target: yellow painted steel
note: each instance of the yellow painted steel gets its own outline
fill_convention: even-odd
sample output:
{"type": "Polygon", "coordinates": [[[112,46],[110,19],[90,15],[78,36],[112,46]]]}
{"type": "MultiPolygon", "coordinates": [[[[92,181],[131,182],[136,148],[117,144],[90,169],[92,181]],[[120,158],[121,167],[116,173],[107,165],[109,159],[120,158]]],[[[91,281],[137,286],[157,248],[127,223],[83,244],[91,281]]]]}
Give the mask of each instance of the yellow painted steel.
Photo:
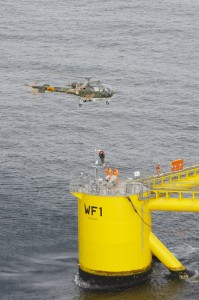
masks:
{"type": "Polygon", "coordinates": [[[185,268],[177,259],[163,244],[151,231],[149,238],[151,251],[170,271],[176,271],[174,272],[185,270],[185,268]]]}
{"type": "Polygon", "coordinates": [[[152,253],[170,270],[176,272],[185,270],[185,268],[151,231],[151,211],[155,210],[168,211],[176,211],[199,212],[199,191],[189,190],[193,187],[199,187],[199,165],[179,172],[170,173],[155,177],[150,177],[139,180],[145,188],[144,192],[126,197],[118,195],[104,195],[88,194],[81,192],[72,192],[78,199],[78,224],[79,246],[79,263],[82,270],[88,273],[98,275],[116,276],[136,274],[141,273],[147,270],[151,267],[152,257],[152,253]],[[147,189],[148,185],[145,183],[150,183],[151,189],[147,189]]]}
{"type": "Polygon", "coordinates": [[[141,181],[150,182],[151,187],[152,189],[157,188],[166,188],[170,189],[174,188],[179,189],[188,189],[193,187],[194,185],[195,187],[199,186],[199,165],[196,165],[185,169],[180,171],[174,172],[165,173],[158,176],[152,176],[141,179],[143,180],[141,181]]]}
{"type": "Polygon", "coordinates": [[[149,269],[151,265],[152,257],[149,243],[149,239],[151,220],[150,214],[147,212],[144,201],[140,202],[137,195],[133,195],[129,199],[124,196],[105,196],[77,193],[73,193],[78,199],[78,213],[79,257],[80,268],[84,271],[94,274],[105,274],[110,276],[127,275],[143,272],[149,269]]]}
{"type": "Polygon", "coordinates": [[[166,190],[161,189],[163,190],[153,190],[151,194],[155,197],[149,201],[148,205],[150,210],[170,211],[174,211],[195,212],[199,212],[199,190],[198,192],[188,191],[166,190]]]}

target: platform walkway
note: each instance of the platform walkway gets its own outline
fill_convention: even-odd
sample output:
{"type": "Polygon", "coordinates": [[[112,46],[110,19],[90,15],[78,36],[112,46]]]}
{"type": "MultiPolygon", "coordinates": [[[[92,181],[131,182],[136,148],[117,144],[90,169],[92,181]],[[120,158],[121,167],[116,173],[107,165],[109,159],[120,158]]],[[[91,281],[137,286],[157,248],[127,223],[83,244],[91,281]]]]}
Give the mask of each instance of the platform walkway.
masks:
{"type": "Polygon", "coordinates": [[[154,176],[144,177],[146,178],[137,179],[136,181],[141,183],[146,186],[150,189],[154,189],[159,188],[157,189],[163,188],[178,189],[182,190],[183,189],[191,189],[199,187],[199,165],[197,165],[187,168],[182,169],[184,170],[173,172],[169,172],[154,176]]]}

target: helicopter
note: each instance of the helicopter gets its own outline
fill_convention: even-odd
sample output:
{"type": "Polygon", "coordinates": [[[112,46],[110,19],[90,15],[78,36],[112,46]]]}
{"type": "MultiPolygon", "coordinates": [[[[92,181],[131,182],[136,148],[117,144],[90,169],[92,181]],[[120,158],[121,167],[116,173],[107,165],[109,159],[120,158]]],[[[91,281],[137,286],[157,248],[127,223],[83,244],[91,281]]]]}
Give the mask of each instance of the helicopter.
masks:
{"type": "Polygon", "coordinates": [[[54,92],[63,93],[74,95],[80,97],[79,107],[83,106],[83,102],[91,102],[91,101],[107,99],[106,102],[107,106],[110,102],[110,99],[113,95],[114,93],[111,87],[106,84],[101,84],[103,83],[99,80],[91,80],[92,78],[91,77],[87,78],[84,78],[87,80],[84,82],[78,82],[78,81],[67,84],[64,84],[67,86],[63,87],[58,87],[47,84],[41,85],[37,85],[37,83],[33,84],[34,85],[26,84],[24,85],[30,87],[31,87],[34,93],[37,91],[40,93],[50,92],[54,92]]]}

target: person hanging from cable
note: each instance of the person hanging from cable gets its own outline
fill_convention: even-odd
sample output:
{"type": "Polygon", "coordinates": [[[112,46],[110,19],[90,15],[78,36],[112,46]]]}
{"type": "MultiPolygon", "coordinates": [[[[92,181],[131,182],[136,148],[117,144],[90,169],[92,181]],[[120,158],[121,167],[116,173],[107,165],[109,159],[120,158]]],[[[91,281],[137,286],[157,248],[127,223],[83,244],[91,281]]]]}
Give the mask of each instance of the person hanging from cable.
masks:
{"type": "Polygon", "coordinates": [[[100,159],[103,166],[105,165],[105,154],[103,150],[99,149],[98,154],[100,159]]]}

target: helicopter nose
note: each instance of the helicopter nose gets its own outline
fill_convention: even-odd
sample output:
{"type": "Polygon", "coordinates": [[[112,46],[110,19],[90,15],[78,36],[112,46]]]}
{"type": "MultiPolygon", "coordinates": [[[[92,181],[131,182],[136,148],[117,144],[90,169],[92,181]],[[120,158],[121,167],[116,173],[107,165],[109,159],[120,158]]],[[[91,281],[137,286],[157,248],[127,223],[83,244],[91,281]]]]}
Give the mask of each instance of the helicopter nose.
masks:
{"type": "Polygon", "coordinates": [[[110,87],[109,93],[110,97],[112,97],[114,93],[114,92],[110,87]]]}
{"type": "Polygon", "coordinates": [[[112,92],[114,91],[109,91],[109,97],[112,97],[114,93],[112,92]]]}
{"type": "Polygon", "coordinates": [[[113,96],[114,92],[111,88],[110,92],[110,96],[113,96]]]}
{"type": "Polygon", "coordinates": [[[111,97],[113,96],[114,92],[110,86],[106,85],[106,89],[105,87],[107,94],[108,92],[108,96],[111,97]]]}

